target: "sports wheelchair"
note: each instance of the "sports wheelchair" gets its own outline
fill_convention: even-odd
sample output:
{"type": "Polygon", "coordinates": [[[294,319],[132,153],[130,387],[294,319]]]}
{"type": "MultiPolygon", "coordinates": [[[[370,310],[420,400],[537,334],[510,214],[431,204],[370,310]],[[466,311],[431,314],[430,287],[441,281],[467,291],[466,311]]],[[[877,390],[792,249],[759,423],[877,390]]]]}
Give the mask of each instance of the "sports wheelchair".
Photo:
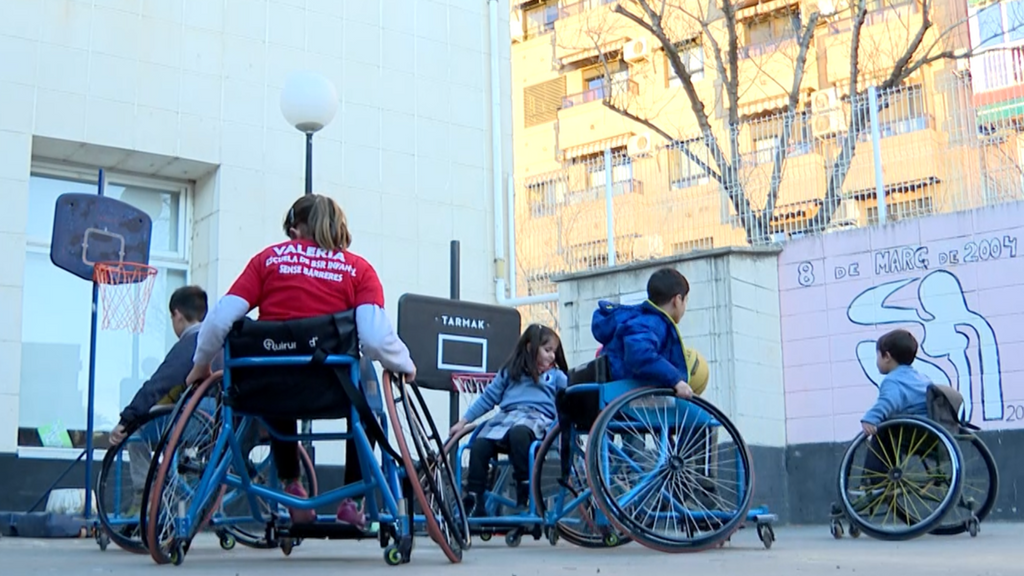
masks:
{"type": "MultiPolygon", "coordinates": [[[[558,401],[560,418],[542,441],[532,446],[531,502],[528,513],[509,517],[500,513],[514,502],[503,493],[507,488],[508,464],[496,463],[492,492],[487,494],[488,518],[470,519],[470,525],[485,540],[505,529],[507,545],[517,545],[524,532],[538,539],[545,533],[552,546],[561,538],[584,547],[615,547],[635,540],[645,546],[665,552],[699,551],[723,544],[746,522],[754,522],[764,546],[770,547],[775,538],[772,524],[776,518],[765,508],[750,510],[753,480],[748,450],[732,423],[715,407],[698,397],[688,401],[677,399],[671,390],[649,387],[634,381],[607,382],[605,358],[598,358],[572,371],[569,387],[558,401]]],[[[448,442],[449,452],[472,431],[467,431],[448,442]]],[[[457,450],[456,471],[460,469],[464,447],[457,450]]]]}
{"type": "Polygon", "coordinates": [[[266,548],[280,548],[286,556],[304,539],[379,539],[389,566],[410,562],[413,545],[413,506],[405,499],[411,494],[424,514],[419,520],[452,563],[459,562],[469,545],[468,529],[450,465],[444,460],[441,440],[418,389],[386,371],[382,387],[370,363],[359,360],[353,312],[285,322],[257,322],[245,319],[232,329],[225,347],[224,371],[187,390],[166,431],[166,446],[152,462],[142,516],[143,535],[151,556],[159,564],[182,563],[192,540],[203,525],[261,527],[266,548]],[[288,495],[279,488],[257,484],[239,441],[248,428],[268,417],[283,420],[347,418],[348,432],[284,435],[266,425],[269,435],[280,441],[345,440],[355,442],[362,479],[307,499],[288,495]],[[336,522],[333,515],[308,523],[292,523],[281,507],[306,510],[365,496],[365,512],[372,531],[336,522]],[[248,503],[245,514],[216,516],[230,488],[248,503]],[[202,400],[212,398],[217,408],[207,416],[197,409],[202,400]],[[382,456],[378,463],[372,443],[379,444],[382,456]],[[388,441],[389,421],[396,446],[388,441]],[[265,346],[266,341],[285,345],[265,346]]]}
{"type": "Polygon", "coordinates": [[[999,476],[993,456],[981,439],[973,433],[979,429],[960,419],[963,398],[953,387],[933,384],[927,390],[928,418],[905,416],[883,421],[873,438],[868,438],[863,432],[857,435],[843,456],[838,477],[838,502],[831,505],[830,532],[836,540],[844,536],[843,519],[848,520],[849,533],[854,539],[862,533],[878,539],[894,541],[912,539],[928,533],[935,535],[956,535],[967,532],[974,538],[979,532],[981,523],[993,509],[998,494],[999,476]]]}

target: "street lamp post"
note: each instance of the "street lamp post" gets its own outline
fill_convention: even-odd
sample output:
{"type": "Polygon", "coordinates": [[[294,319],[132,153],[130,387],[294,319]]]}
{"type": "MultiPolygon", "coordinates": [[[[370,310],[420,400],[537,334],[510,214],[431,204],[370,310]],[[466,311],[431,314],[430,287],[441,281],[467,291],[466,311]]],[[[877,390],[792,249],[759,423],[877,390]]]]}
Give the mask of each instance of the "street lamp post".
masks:
{"type": "Polygon", "coordinates": [[[337,112],[338,98],[334,85],[325,77],[309,71],[294,72],[288,77],[281,95],[280,104],[282,114],[289,123],[306,136],[305,179],[305,194],[312,194],[312,161],[313,135],[331,122],[337,112]]]}

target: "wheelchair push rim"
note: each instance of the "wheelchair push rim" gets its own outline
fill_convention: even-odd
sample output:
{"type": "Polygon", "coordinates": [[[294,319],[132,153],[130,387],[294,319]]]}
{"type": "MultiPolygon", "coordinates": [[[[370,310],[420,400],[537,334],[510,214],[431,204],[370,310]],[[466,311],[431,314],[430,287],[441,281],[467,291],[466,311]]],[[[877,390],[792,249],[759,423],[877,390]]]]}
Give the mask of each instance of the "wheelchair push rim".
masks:
{"type": "MultiPolygon", "coordinates": [[[[463,550],[469,547],[468,521],[459,496],[450,464],[444,455],[443,444],[418,389],[390,373],[385,373],[384,393],[385,403],[406,474],[406,482],[423,513],[428,534],[452,563],[461,562],[463,550]],[[410,440],[418,458],[414,461],[409,446],[410,440]],[[424,474],[422,468],[424,462],[428,466],[429,474],[424,474]]],[[[413,507],[407,503],[410,521],[413,517],[413,507]]]]}
{"type": "Polygon", "coordinates": [[[201,462],[206,452],[214,447],[219,436],[222,404],[218,395],[216,411],[213,415],[205,414],[199,407],[200,402],[205,399],[212,386],[219,395],[220,388],[220,375],[214,375],[199,385],[191,388],[182,400],[184,404],[166,433],[167,438],[159,461],[155,459],[151,465],[153,475],[145,521],[145,535],[151,556],[157,564],[180,563],[193,537],[208,524],[217,508],[226,489],[224,485],[214,487],[213,492],[201,505],[200,521],[192,523],[185,538],[178,537],[175,522],[181,509],[191,507],[192,498],[187,495],[202,484],[201,477],[208,466],[217,466],[216,462],[201,462]],[[165,495],[168,489],[177,489],[183,468],[200,478],[198,486],[183,487],[181,495],[176,491],[165,495]],[[180,448],[186,453],[179,464],[176,455],[180,448]],[[194,421],[198,427],[187,429],[194,421]],[[171,463],[177,463],[173,471],[171,463]]]}
{"type": "Polygon", "coordinates": [[[858,434],[844,455],[838,480],[838,495],[846,516],[862,532],[874,538],[893,541],[912,539],[928,532],[940,525],[960,496],[963,478],[961,453],[954,438],[942,427],[923,419],[908,417],[889,420],[879,425],[876,433],[877,445],[862,433],[858,434]],[[866,459],[869,453],[875,453],[885,471],[867,469],[866,459]]]}
{"type": "Polygon", "coordinates": [[[687,400],[678,399],[670,388],[642,388],[622,395],[603,409],[592,427],[586,454],[587,476],[595,503],[617,528],[648,548],[671,553],[696,552],[715,547],[725,542],[745,521],[751,502],[754,481],[749,452],[737,429],[722,412],[707,401],[697,397],[687,400]]]}
{"type": "Polygon", "coordinates": [[[979,526],[988,516],[994,507],[998,495],[999,485],[999,474],[993,455],[982,440],[968,430],[961,430],[961,434],[955,436],[961,449],[963,481],[961,495],[941,524],[929,533],[941,536],[956,535],[972,531],[972,521],[974,525],[972,534],[976,534],[979,526]]]}
{"type": "Polygon", "coordinates": [[[157,431],[157,441],[151,445],[145,437],[135,437],[148,426],[156,426],[159,420],[171,414],[174,409],[173,405],[157,407],[126,427],[124,440],[116,446],[111,447],[106,451],[97,482],[97,513],[101,528],[111,541],[125,551],[136,554],[148,554],[148,548],[142,536],[142,529],[140,517],[146,492],[144,483],[139,494],[134,495],[134,487],[131,482],[131,453],[126,461],[122,456],[125,450],[134,443],[145,443],[150,453],[150,462],[158,449],[163,430],[157,431]],[[133,492],[129,498],[131,502],[126,509],[124,501],[125,497],[120,486],[113,487],[114,493],[109,495],[107,489],[110,483],[122,480],[126,475],[128,479],[128,487],[133,492]]]}
{"type": "MultiPolygon", "coordinates": [[[[585,450],[586,442],[585,435],[572,431],[571,447],[573,461],[569,469],[569,475],[564,484],[559,483],[557,492],[554,496],[543,494],[543,478],[553,476],[561,478],[561,453],[554,459],[549,459],[547,454],[559,452],[561,448],[561,425],[557,422],[546,436],[537,451],[531,477],[531,487],[539,516],[547,523],[554,522],[548,529],[553,530],[559,539],[564,539],[571,544],[585,548],[610,548],[627,544],[632,541],[627,534],[615,528],[595,506],[586,477],[585,450]],[[563,508],[582,496],[587,497],[571,510],[563,508]]],[[[549,541],[553,540],[549,533],[549,541]]]]}

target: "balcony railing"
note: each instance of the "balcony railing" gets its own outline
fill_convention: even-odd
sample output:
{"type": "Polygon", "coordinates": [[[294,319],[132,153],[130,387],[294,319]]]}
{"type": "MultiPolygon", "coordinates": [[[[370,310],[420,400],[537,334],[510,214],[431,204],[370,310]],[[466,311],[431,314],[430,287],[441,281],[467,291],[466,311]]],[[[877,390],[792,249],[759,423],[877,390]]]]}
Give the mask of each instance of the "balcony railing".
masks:
{"type": "Polygon", "coordinates": [[[1004,50],[997,50],[984,53],[972,59],[971,70],[974,87],[977,92],[984,92],[1002,89],[1024,84],[1024,46],[1017,46],[1004,50]]]}
{"type": "Polygon", "coordinates": [[[639,93],[639,87],[638,83],[632,80],[621,80],[613,82],[604,81],[598,86],[582,92],[563,97],[562,104],[562,109],[566,109],[575,106],[628,94],[634,96],[639,93]]]}
{"type": "Polygon", "coordinates": [[[560,10],[560,18],[566,18],[589,11],[616,1],[614,0],[584,0],[564,6],[560,10]]]}
{"type": "Polygon", "coordinates": [[[796,39],[795,36],[780,38],[756,44],[740,47],[738,51],[739,58],[757,58],[796,44],[796,39]]]}

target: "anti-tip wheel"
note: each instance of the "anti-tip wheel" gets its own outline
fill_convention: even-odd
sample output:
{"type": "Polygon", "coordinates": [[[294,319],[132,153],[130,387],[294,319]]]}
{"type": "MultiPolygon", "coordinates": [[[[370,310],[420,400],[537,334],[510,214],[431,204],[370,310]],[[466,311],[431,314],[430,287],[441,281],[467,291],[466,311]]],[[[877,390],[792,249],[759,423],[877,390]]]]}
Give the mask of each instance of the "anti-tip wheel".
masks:
{"type": "Polygon", "coordinates": [[[493,535],[489,532],[484,532],[479,535],[481,541],[486,542],[490,541],[491,540],[493,535]]]}
{"type": "Polygon", "coordinates": [[[980,529],[980,522],[975,518],[973,518],[968,521],[968,527],[967,525],[969,535],[973,538],[978,536],[980,529]]]}
{"type": "Polygon", "coordinates": [[[290,556],[293,550],[295,544],[293,538],[286,538],[281,541],[281,548],[282,552],[286,557],[290,556]]]}
{"type": "Polygon", "coordinates": [[[553,527],[548,530],[547,537],[548,543],[552,546],[557,546],[559,539],[559,531],[553,527]]]}
{"type": "Polygon", "coordinates": [[[108,535],[104,531],[100,530],[97,534],[96,539],[97,544],[100,550],[105,552],[108,548],[111,541],[108,535]]]}
{"type": "Polygon", "coordinates": [[[844,530],[842,525],[838,520],[833,520],[830,524],[830,532],[834,539],[838,540],[843,538],[844,530]]]}
{"type": "Polygon", "coordinates": [[[775,539],[774,530],[770,524],[759,524],[757,527],[757,533],[765,548],[766,549],[770,549],[775,539]]]}
{"type": "Polygon", "coordinates": [[[236,539],[232,535],[228,534],[222,534],[219,539],[219,543],[222,550],[229,551],[234,549],[236,545],[236,539]]]}
{"type": "Polygon", "coordinates": [[[861,534],[861,529],[851,522],[849,525],[849,534],[851,538],[858,538],[861,534]]]}
{"type": "Polygon", "coordinates": [[[402,553],[396,545],[392,544],[393,545],[388,545],[384,552],[384,560],[388,566],[397,566],[403,563],[402,553]]]}
{"type": "Polygon", "coordinates": [[[604,544],[608,547],[614,547],[618,546],[619,542],[619,536],[614,533],[607,533],[604,538],[604,544]]]}
{"type": "Polygon", "coordinates": [[[505,538],[506,546],[514,548],[520,545],[522,536],[521,531],[515,530],[506,534],[505,538]]]}
{"type": "Polygon", "coordinates": [[[170,561],[175,566],[179,566],[183,564],[187,550],[185,546],[180,542],[176,542],[173,546],[170,552],[170,561]]]}

